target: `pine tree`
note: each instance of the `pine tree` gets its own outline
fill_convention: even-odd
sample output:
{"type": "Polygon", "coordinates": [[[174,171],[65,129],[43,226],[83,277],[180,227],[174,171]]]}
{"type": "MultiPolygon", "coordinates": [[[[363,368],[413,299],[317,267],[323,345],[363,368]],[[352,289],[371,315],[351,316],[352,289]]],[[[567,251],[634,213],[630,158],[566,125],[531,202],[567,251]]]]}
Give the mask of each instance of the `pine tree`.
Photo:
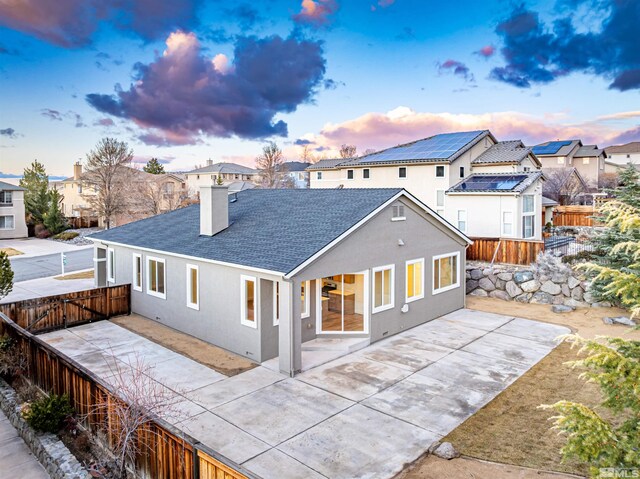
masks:
{"type": "Polygon", "coordinates": [[[35,160],[30,167],[24,169],[23,176],[19,183],[21,187],[25,189],[24,196],[25,210],[29,224],[42,224],[44,215],[47,211],[49,206],[49,196],[48,191],[49,185],[48,177],[44,165],[35,160]]]}
{"type": "Polygon", "coordinates": [[[155,174],[163,174],[165,173],[164,166],[155,158],[151,158],[143,168],[143,169],[146,173],[155,174]]]}
{"type": "Polygon", "coordinates": [[[60,208],[61,196],[57,190],[53,189],[49,193],[49,210],[44,214],[43,221],[45,226],[49,232],[53,235],[60,233],[67,227],[65,219],[60,208]]]}
{"type": "Polygon", "coordinates": [[[3,251],[0,251],[0,299],[1,299],[8,295],[12,291],[13,285],[14,272],[12,270],[10,261],[7,253],[3,251]]]}

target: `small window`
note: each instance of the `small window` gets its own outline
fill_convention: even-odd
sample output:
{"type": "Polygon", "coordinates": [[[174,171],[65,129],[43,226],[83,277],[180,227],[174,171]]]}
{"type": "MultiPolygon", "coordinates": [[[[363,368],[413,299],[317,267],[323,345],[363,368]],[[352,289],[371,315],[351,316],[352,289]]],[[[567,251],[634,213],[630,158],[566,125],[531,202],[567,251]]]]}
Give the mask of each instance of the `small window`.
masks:
{"type": "Polygon", "coordinates": [[[372,314],[393,308],[394,304],[394,265],[388,265],[372,269],[374,278],[373,285],[373,305],[372,314]]]}
{"type": "Polygon", "coordinates": [[[465,168],[466,167],[462,166],[460,167],[459,168],[459,178],[464,178],[465,176],[465,168]]]}
{"type": "Polygon", "coordinates": [[[319,170],[316,174],[317,180],[322,180],[322,172],[320,171],[319,170]]]}
{"type": "Polygon", "coordinates": [[[161,298],[166,300],[166,279],[165,260],[153,257],[147,257],[147,294],[161,298]]]}
{"type": "Polygon", "coordinates": [[[352,169],[348,169],[347,172],[347,179],[354,179],[354,170],[352,169]]]}
{"type": "Polygon", "coordinates": [[[142,291],[142,258],[141,254],[137,254],[133,253],[133,289],[136,291],[142,291]]]}
{"type": "Polygon", "coordinates": [[[187,293],[187,307],[194,309],[199,310],[199,269],[197,265],[187,264],[186,269],[187,293]]]}
{"type": "Polygon", "coordinates": [[[457,213],[457,229],[464,233],[466,232],[467,220],[467,214],[466,210],[458,210],[457,213]]]}
{"type": "Polygon", "coordinates": [[[405,214],[405,206],[401,204],[397,204],[399,205],[393,205],[392,208],[392,221],[401,221],[406,219],[405,214]]]}
{"type": "Polygon", "coordinates": [[[445,191],[443,190],[437,190],[436,193],[436,206],[440,207],[444,207],[445,199],[445,191]]]}
{"type": "Polygon", "coordinates": [[[241,324],[254,328],[257,328],[257,282],[255,277],[247,276],[242,275],[241,278],[241,324]]]}
{"type": "Polygon", "coordinates": [[[200,178],[200,175],[197,175],[197,180],[201,179],[200,178]]]}
{"type": "Polygon", "coordinates": [[[561,157],[557,159],[557,163],[563,165],[564,163],[564,159],[565,158],[561,157]]]}
{"type": "Polygon", "coordinates": [[[436,256],[433,260],[433,294],[437,294],[449,290],[453,289],[459,286],[459,252],[436,256]]]}
{"type": "Polygon", "coordinates": [[[523,238],[531,238],[535,236],[535,204],[533,195],[522,195],[522,215],[523,213],[522,222],[522,232],[523,238]]]}
{"type": "Polygon", "coordinates": [[[407,168],[405,167],[399,167],[398,170],[398,177],[401,178],[406,178],[407,176],[407,168]]]}
{"type": "Polygon", "coordinates": [[[111,248],[107,248],[107,278],[109,282],[114,283],[115,281],[115,251],[111,248]]]}
{"type": "Polygon", "coordinates": [[[370,177],[370,169],[366,168],[362,170],[363,179],[369,179],[370,177]]]}
{"type": "Polygon", "coordinates": [[[504,211],[503,214],[502,230],[502,234],[506,236],[512,236],[513,234],[513,213],[510,211],[504,211]]]}
{"type": "Polygon", "coordinates": [[[445,177],[445,167],[442,165],[438,165],[434,168],[436,168],[436,177],[443,178],[445,177]]]}
{"type": "Polygon", "coordinates": [[[628,160],[630,158],[630,154],[627,154],[626,157],[628,160]]]}
{"type": "Polygon", "coordinates": [[[590,159],[588,158],[583,158],[583,165],[588,165],[590,163],[590,159]]]}
{"type": "Polygon", "coordinates": [[[82,184],[79,183],[78,185],[78,189],[77,190],[79,194],[82,194],[82,184]]]}
{"type": "Polygon", "coordinates": [[[531,167],[529,167],[525,166],[524,168],[523,166],[523,171],[525,172],[529,172],[531,171],[531,167]]]}
{"type": "Polygon", "coordinates": [[[275,326],[279,325],[280,309],[280,284],[278,281],[274,281],[273,284],[273,325],[275,326]]]}
{"type": "Polygon", "coordinates": [[[306,318],[310,316],[310,303],[309,299],[310,289],[310,282],[309,281],[301,283],[301,317],[306,318]]]}
{"type": "Polygon", "coordinates": [[[15,224],[14,217],[13,215],[7,215],[3,216],[0,216],[0,230],[11,230],[15,228],[15,224]]]}
{"type": "Polygon", "coordinates": [[[424,297],[424,258],[423,258],[406,262],[406,302],[414,301],[424,297]]]}
{"type": "Polygon", "coordinates": [[[0,194],[0,204],[11,204],[12,202],[12,193],[9,191],[1,191],[0,194]]]}

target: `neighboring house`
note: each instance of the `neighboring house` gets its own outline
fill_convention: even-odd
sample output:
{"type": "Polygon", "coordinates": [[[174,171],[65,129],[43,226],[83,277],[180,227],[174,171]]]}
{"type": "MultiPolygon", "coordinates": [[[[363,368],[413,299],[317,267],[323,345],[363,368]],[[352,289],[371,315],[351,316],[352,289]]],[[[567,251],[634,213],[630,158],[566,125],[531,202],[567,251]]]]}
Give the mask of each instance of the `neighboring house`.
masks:
{"type": "Polygon", "coordinates": [[[606,148],[606,158],[608,163],[624,166],[630,163],[638,165],[640,162],[640,141],[636,141],[621,145],[611,146],[606,148]]]}
{"type": "Polygon", "coordinates": [[[471,240],[403,189],[344,189],[340,190],[278,189],[253,189],[229,195],[226,187],[209,186],[200,189],[200,204],[94,234],[96,270],[96,286],[132,283],[132,311],[261,363],[277,356],[281,372],[292,375],[302,369],[302,343],[318,338],[361,338],[361,344],[377,341],[465,306],[465,251],[471,240]]]}
{"type": "Polygon", "coordinates": [[[550,199],[557,201],[560,205],[583,204],[589,201],[596,190],[589,187],[589,185],[583,178],[577,169],[572,167],[563,167],[561,168],[547,169],[545,174],[546,180],[543,186],[542,194],[550,199]]]}
{"type": "Polygon", "coordinates": [[[208,160],[206,166],[192,170],[186,173],[186,178],[189,190],[191,196],[196,196],[202,186],[218,185],[219,178],[224,186],[232,183],[240,181],[245,182],[259,183],[259,172],[255,169],[244,166],[239,164],[222,162],[213,164],[212,160],[208,160]]]}
{"type": "MultiPolygon", "coordinates": [[[[479,238],[539,239],[541,232],[537,226],[532,230],[519,227],[522,213],[522,196],[534,195],[533,210],[525,213],[535,217],[535,225],[541,225],[541,191],[542,175],[538,174],[541,164],[533,153],[520,140],[500,142],[487,130],[441,134],[352,159],[338,159],[322,160],[309,167],[311,188],[338,188],[403,187],[470,237],[479,238]],[[477,178],[481,175],[497,175],[500,181],[488,185],[483,191],[466,192],[453,188],[467,185],[460,180],[477,178]],[[506,217],[512,224],[502,225],[502,210],[512,213],[506,217]],[[511,176],[509,190],[502,189],[507,177],[501,175],[511,176]],[[504,203],[506,207],[494,209],[504,203]]],[[[527,199],[527,208],[532,203],[527,199]]]]}
{"type": "Polygon", "coordinates": [[[629,164],[633,166],[636,170],[640,171],[640,162],[634,163],[620,164],[608,161],[605,161],[605,174],[619,174],[621,170],[627,167],[629,164]]]}
{"type": "Polygon", "coordinates": [[[292,161],[290,162],[285,162],[282,166],[281,171],[288,177],[295,188],[309,188],[309,173],[306,169],[311,166],[311,163],[305,162],[292,161]]]}
{"type": "Polygon", "coordinates": [[[605,173],[605,150],[597,147],[597,145],[583,145],[582,140],[561,140],[542,143],[533,147],[532,151],[538,158],[542,164],[543,171],[550,171],[557,168],[575,168],[579,173],[591,190],[599,187],[601,175],[605,173]]]}
{"type": "Polygon", "coordinates": [[[17,186],[0,180],[0,239],[26,238],[28,233],[25,216],[24,191],[23,187],[17,186]]]}
{"type": "Polygon", "coordinates": [[[240,192],[238,191],[243,191],[256,188],[256,184],[252,182],[246,181],[238,181],[227,184],[228,190],[230,194],[240,192]]]}
{"type": "Polygon", "coordinates": [[[547,225],[549,223],[553,223],[553,210],[555,206],[558,206],[558,202],[552,199],[542,196],[542,207],[544,211],[543,218],[543,225],[547,225]]]}

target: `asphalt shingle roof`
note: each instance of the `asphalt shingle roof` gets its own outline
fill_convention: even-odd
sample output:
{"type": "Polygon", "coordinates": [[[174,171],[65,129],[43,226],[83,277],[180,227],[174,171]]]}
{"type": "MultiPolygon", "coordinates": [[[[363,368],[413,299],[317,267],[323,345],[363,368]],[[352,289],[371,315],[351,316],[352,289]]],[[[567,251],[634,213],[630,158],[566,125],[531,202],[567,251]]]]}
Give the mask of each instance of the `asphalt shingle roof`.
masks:
{"type": "Polygon", "coordinates": [[[607,153],[611,154],[640,153],[640,141],[636,141],[621,145],[617,145],[611,146],[605,148],[607,153]]]}
{"type": "Polygon", "coordinates": [[[0,181],[0,190],[11,191],[24,191],[24,188],[21,187],[16,185],[11,184],[6,182],[0,181]]]}
{"type": "Polygon", "coordinates": [[[100,241],[121,243],[135,247],[145,248],[281,272],[288,273],[342,234],[402,190],[396,189],[256,189],[236,193],[237,201],[229,203],[229,227],[214,236],[200,236],[200,205],[194,205],[94,234],[90,238],[100,241]]]}
{"type": "Polygon", "coordinates": [[[241,165],[233,163],[220,162],[210,165],[208,165],[188,172],[185,174],[213,173],[234,174],[257,174],[257,170],[241,165]]]}
{"type": "Polygon", "coordinates": [[[520,172],[498,173],[476,173],[472,174],[447,190],[448,193],[474,193],[481,192],[504,193],[520,193],[524,191],[536,181],[544,175],[540,170],[535,172],[520,172]],[[510,188],[499,187],[499,188],[480,188],[472,186],[475,184],[483,184],[482,180],[496,179],[496,180],[503,178],[508,182],[510,177],[524,177],[520,181],[516,183],[510,188]]]}
{"type": "Polygon", "coordinates": [[[334,159],[326,159],[320,160],[316,163],[311,165],[307,168],[308,171],[315,170],[332,169],[346,162],[350,161],[350,159],[338,158],[334,159]]]}
{"type": "Polygon", "coordinates": [[[479,156],[472,161],[472,164],[487,164],[520,163],[531,153],[531,147],[525,147],[520,140],[514,140],[512,141],[505,141],[499,142],[492,146],[479,156]]]}
{"type": "Polygon", "coordinates": [[[604,150],[597,147],[597,145],[585,145],[580,147],[574,155],[574,157],[578,158],[585,157],[597,157],[603,154],[604,150]]]}

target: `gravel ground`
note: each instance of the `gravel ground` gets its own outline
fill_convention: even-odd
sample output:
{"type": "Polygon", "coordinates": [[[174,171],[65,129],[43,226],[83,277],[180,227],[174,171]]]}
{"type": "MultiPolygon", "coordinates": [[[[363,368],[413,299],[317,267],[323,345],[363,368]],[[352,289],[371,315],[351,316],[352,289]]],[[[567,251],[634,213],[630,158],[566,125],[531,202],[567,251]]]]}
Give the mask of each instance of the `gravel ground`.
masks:
{"type": "Polygon", "coordinates": [[[91,245],[92,241],[87,238],[89,235],[102,230],[101,228],[84,228],[80,229],[71,229],[65,230],[65,233],[72,232],[76,232],[80,235],[70,240],[62,240],[50,238],[51,240],[63,243],[69,244],[73,244],[79,246],[87,245],[91,245]]]}

